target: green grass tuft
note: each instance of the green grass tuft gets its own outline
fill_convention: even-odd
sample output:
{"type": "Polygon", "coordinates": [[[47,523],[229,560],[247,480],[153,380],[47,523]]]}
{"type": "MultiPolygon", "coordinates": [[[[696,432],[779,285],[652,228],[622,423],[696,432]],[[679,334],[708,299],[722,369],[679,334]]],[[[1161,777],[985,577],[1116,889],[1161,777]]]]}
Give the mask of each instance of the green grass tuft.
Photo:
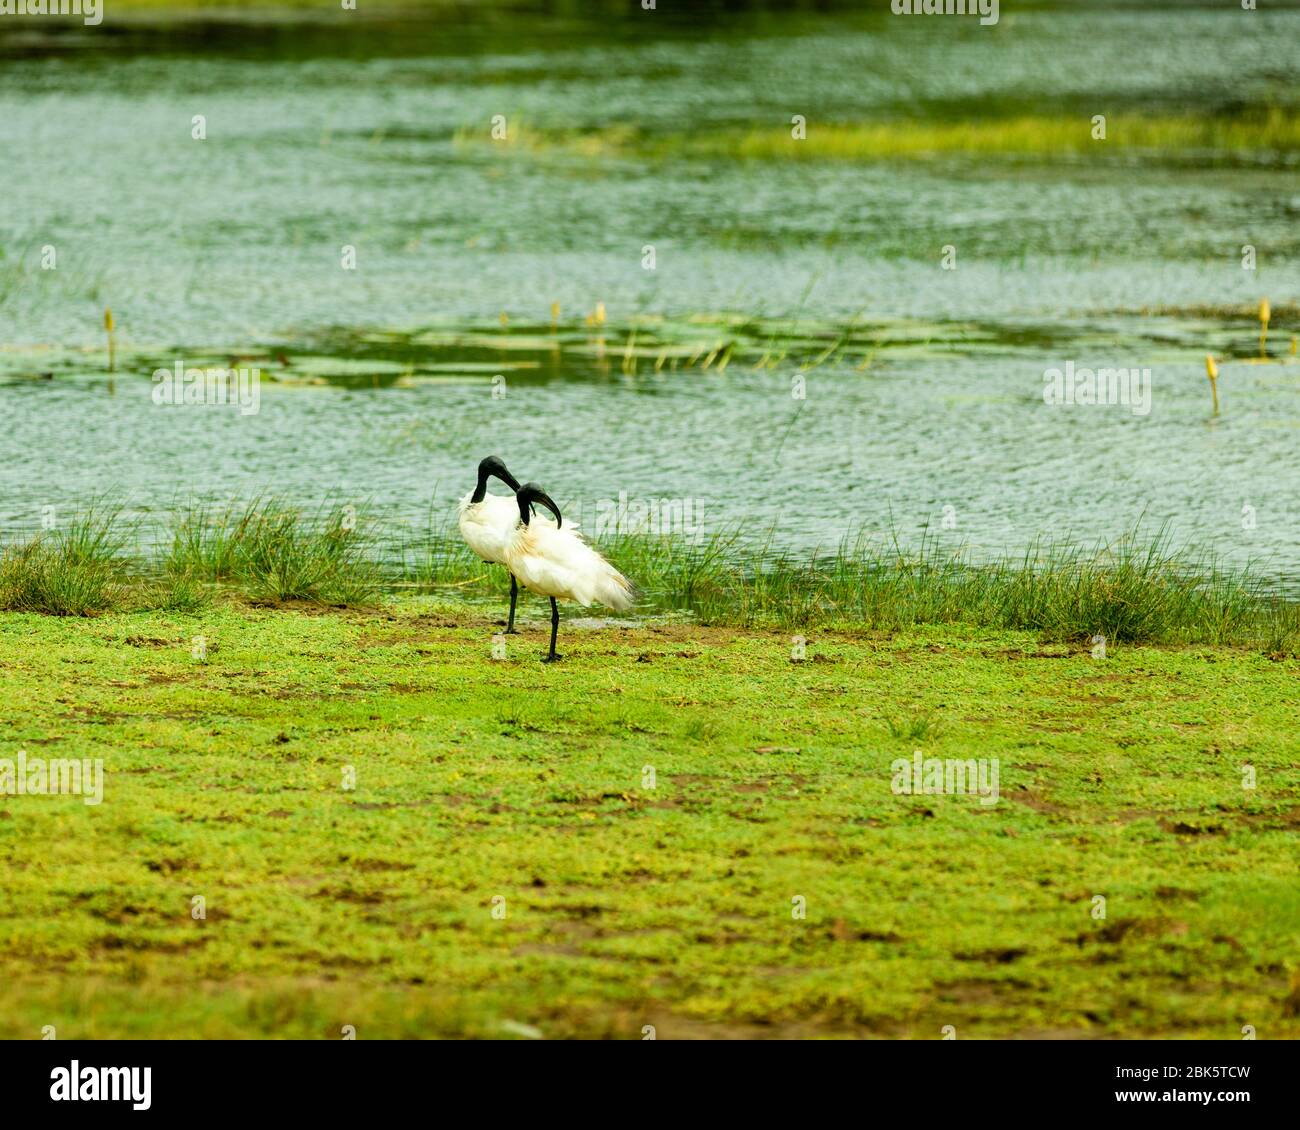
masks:
{"type": "Polygon", "coordinates": [[[81,616],[94,614],[119,606],[120,590],[114,580],[115,570],[111,565],[99,560],[79,560],[65,553],[54,539],[39,536],[19,544],[8,547],[0,558],[0,608],[11,611],[38,612],[58,616],[81,616]]]}
{"type": "Polygon", "coordinates": [[[253,598],[276,601],[296,599],[343,605],[363,604],[373,600],[380,587],[379,571],[371,557],[373,538],[366,523],[351,520],[343,508],[325,505],[314,515],[306,515],[284,503],[259,497],[245,504],[232,504],[221,510],[194,504],[182,511],[175,522],[164,564],[167,571],[217,581],[233,581],[253,598]]]}
{"type": "Polygon", "coordinates": [[[187,573],[166,573],[160,578],[152,581],[141,587],[142,605],[145,609],[190,614],[202,612],[211,607],[213,595],[212,588],[187,573]]]}
{"type": "Polygon", "coordinates": [[[884,719],[886,728],[891,737],[910,741],[920,741],[937,738],[943,730],[942,723],[932,710],[912,715],[901,715],[885,714],[884,719]]]}
{"type": "Polygon", "coordinates": [[[6,548],[0,558],[0,608],[15,611],[31,611],[60,616],[85,616],[120,606],[122,593],[118,578],[128,535],[122,531],[121,505],[106,497],[93,500],[86,509],[63,528],[45,532],[6,548]]]}

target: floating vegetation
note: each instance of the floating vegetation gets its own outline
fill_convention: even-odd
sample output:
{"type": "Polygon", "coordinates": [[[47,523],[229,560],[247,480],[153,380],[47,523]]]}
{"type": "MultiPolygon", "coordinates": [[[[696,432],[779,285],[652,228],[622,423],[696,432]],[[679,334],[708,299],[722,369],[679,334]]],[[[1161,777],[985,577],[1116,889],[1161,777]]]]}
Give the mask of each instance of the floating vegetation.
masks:
{"type": "MultiPolygon", "coordinates": [[[[173,369],[181,356],[187,369],[255,368],[261,382],[285,387],[408,388],[423,384],[491,384],[498,375],[522,383],[688,371],[724,376],[732,364],[756,371],[786,368],[806,373],[830,365],[849,373],[866,373],[887,362],[953,358],[1040,359],[1045,352],[1072,354],[1121,346],[1171,362],[1199,363],[1209,348],[1220,361],[1295,362],[1290,338],[1274,357],[1267,353],[1267,327],[1300,320],[1300,308],[1294,302],[1269,307],[1267,299],[1258,306],[1167,308],[1087,313],[1047,322],[1035,319],[984,321],[855,316],[847,320],[806,316],[767,316],[729,311],[612,317],[601,301],[580,322],[560,323],[558,302],[549,305],[550,320],[534,323],[517,314],[507,322],[437,322],[411,327],[331,327],[291,341],[262,342],[234,349],[140,346],[124,351],[109,331],[113,368],[147,378],[158,368],[173,369]]],[[[94,347],[44,346],[0,346],[0,381],[103,376],[94,347]]]]}
{"type": "Polygon", "coordinates": [[[1092,119],[1086,115],[1031,115],[951,121],[905,118],[870,121],[810,121],[799,138],[785,122],[762,128],[713,127],[682,133],[653,133],[620,123],[593,129],[546,129],[519,122],[506,142],[492,141],[478,128],[458,131],[454,140],[459,147],[502,146],[515,153],[569,155],[588,159],[621,157],[870,162],[895,159],[925,159],[953,155],[1061,157],[1086,154],[1090,160],[1102,161],[1125,152],[1140,152],[1145,160],[1165,161],[1250,158],[1255,163],[1263,153],[1287,160],[1300,151],[1300,115],[1288,108],[1271,107],[1231,116],[1118,114],[1107,117],[1104,137],[1095,137],[1092,119]]]}

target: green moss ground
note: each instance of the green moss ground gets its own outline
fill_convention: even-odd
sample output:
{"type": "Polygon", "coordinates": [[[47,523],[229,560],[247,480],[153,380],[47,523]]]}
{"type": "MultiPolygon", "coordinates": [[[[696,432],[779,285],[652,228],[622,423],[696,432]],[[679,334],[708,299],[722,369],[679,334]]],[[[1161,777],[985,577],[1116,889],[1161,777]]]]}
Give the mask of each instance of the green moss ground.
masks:
{"type": "Polygon", "coordinates": [[[1026,634],[936,628],[905,635],[811,634],[805,662],[792,662],[790,634],[707,629],[670,621],[563,630],[564,663],[545,667],[539,605],[502,661],[491,658],[495,611],[421,597],[368,613],[220,605],[195,616],[146,612],[79,619],[0,614],[0,757],[102,757],[107,784],[98,808],[73,797],[0,797],[0,1037],[159,1037],[299,1037],[476,1035],[614,1036],[811,1035],[935,1038],[951,1023],[960,1037],[1237,1037],[1247,1023],[1263,1038],[1299,1037],[1300,662],[1220,649],[1114,648],[1106,660],[1026,634]],[[1001,798],[894,795],[889,763],[919,747],[929,756],[999,758],[1001,798]],[[921,738],[892,737],[890,728],[931,714],[939,726],[921,738]],[[207,636],[207,662],[191,657],[191,638],[207,636]],[[1243,790],[1243,764],[1255,766],[1258,787],[1243,790]],[[206,899],[206,920],[191,917],[192,897],[206,899]]]}

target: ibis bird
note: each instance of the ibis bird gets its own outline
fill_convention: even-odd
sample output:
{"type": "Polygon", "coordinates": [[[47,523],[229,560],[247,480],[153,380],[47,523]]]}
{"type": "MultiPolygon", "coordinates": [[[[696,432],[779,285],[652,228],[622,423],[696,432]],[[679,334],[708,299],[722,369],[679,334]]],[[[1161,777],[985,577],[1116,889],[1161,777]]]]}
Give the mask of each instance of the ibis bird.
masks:
{"type": "MultiPolygon", "coordinates": [[[[462,538],[478,556],[488,563],[501,564],[507,541],[518,522],[518,511],[515,496],[489,494],[486,488],[489,477],[497,477],[517,493],[521,486],[498,456],[490,456],[479,462],[476,489],[460,500],[458,522],[462,538]]],[[[515,635],[514,622],[518,590],[517,583],[512,573],[511,579],[510,608],[506,633],[515,635]]]]}
{"type": "Polygon", "coordinates": [[[616,610],[628,609],[634,601],[635,591],[632,583],[590,546],[572,526],[565,527],[558,506],[536,483],[525,483],[516,493],[517,516],[504,547],[502,560],[513,577],[528,590],[549,597],[551,606],[551,634],[549,651],[542,661],[550,663],[561,658],[555,651],[559,622],[557,598],[588,605],[598,602],[616,610]],[[535,503],[544,506],[555,516],[555,524],[534,514],[535,503]]]}

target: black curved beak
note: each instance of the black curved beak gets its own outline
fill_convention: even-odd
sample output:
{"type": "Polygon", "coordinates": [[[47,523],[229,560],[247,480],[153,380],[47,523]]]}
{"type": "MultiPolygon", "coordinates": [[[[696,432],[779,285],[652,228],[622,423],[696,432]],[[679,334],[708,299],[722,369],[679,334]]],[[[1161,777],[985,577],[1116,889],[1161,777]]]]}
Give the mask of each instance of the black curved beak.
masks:
{"type": "Polygon", "coordinates": [[[538,484],[531,482],[523,485],[518,491],[516,496],[520,512],[520,520],[526,527],[529,523],[535,502],[540,504],[552,513],[556,520],[557,529],[562,527],[562,516],[557,504],[538,484]]]}

